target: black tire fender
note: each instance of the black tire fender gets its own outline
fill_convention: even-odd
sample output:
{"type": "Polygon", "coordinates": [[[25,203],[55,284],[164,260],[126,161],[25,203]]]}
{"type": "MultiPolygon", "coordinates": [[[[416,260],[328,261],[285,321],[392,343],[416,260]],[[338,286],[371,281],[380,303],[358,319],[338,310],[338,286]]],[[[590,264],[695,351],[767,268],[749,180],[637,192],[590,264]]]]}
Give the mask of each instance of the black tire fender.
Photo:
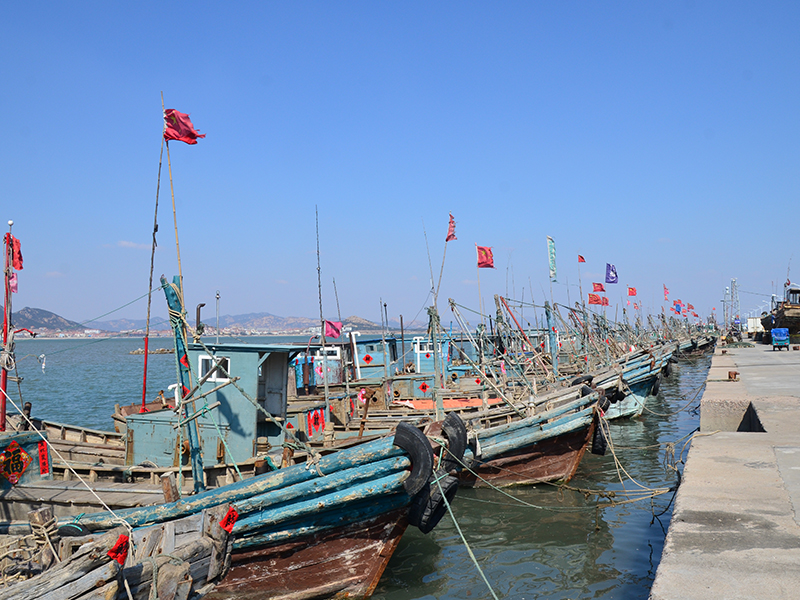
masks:
{"type": "Polygon", "coordinates": [[[656,378],[651,389],[650,395],[655,396],[659,393],[661,379],[661,375],[659,374],[656,378]]]}
{"type": "Polygon", "coordinates": [[[607,411],[610,405],[611,404],[609,399],[604,395],[602,395],[598,400],[597,404],[601,411],[605,412],[606,411],[607,411]]]}
{"type": "Polygon", "coordinates": [[[455,413],[449,413],[444,420],[442,424],[442,430],[448,441],[448,447],[444,458],[442,461],[442,468],[449,473],[452,469],[461,470],[463,456],[468,443],[466,426],[460,416],[455,413]]]}
{"type": "Polygon", "coordinates": [[[457,493],[458,485],[458,478],[447,473],[440,469],[432,475],[430,481],[426,482],[423,488],[413,499],[410,506],[408,519],[410,524],[417,527],[422,533],[426,534],[433,530],[440,521],[447,510],[447,504],[451,503],[457,493]],[[439,484],[436,483],[436,478],[440,478],[439,484]]]}
{"type": "Polygon", "coordinates": [[[583,375],[585,376],[580,376],[576,378],[571,382],[570,387],[585,383],[586,384],[591,385],[593,379],[593,375],[583,375]]]}
{"type": "Polygon", "coordinates": [[[602,456],[606,454],[607,445],[606,432],[600,419],[596,417],[594,430],[590,452],[593,454],[602,456]]]}
{"type": "Polygon", "coordinates": [[[672,366],[671,362],[668,361],[664,366],[661,371],[664,373],[664,376],[669,377],[672,373],[672,366]]]}
{"type": "Polygon", "coordinates": [[[429,440],[419,429],[405,422],[400,422],[395,430],[394,444],[405,451],[410,455],[412,466],[411,474],[403,483],[404,488],[409,495],[414,496],[423,489],[433,470],[434,455],[429,440]]]}
{"type": "Polygon", "coordinates": [[[580,390],[580,397],[584,397],[591,394],[595,391],[590,387],[587,385],[583,385],[580,390]]]}

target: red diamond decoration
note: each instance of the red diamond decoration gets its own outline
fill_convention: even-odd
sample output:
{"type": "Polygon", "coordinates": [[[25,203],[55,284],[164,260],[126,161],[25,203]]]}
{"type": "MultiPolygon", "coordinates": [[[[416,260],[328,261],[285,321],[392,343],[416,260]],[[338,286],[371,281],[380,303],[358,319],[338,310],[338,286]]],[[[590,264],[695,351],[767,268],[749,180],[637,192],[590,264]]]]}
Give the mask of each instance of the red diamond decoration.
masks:
{"type": "Polygon", "coordinates": [[[426,353],[425,357],[428,358],[430,358],[431,354],[430,356],[430,353],[426,353]]]}
{"type": "Polygon", "coordinates": [[[180,362],[181,364],[188,369],[189,368],[189,364],[188,359],[186,354],[185,354],[181,356],[180,362]]]}
{"type": "Polygon", "coordinates": [[[476,378],[475,381],[476,384],[481,384],[481,380],[480,378],[476,378]]]}
{"type": "Polygon", "coordinates": [[[425,393],[430,389],[427,383],[423,382],[419,387],[420,390],[424,393],[425,393]]]}
{"type": "Polygon", "coordinates": [[[372,356],[368,354],[364,356],[363,360],[368,364],[372,363],[373,357],[370,357],[372,356]]]}

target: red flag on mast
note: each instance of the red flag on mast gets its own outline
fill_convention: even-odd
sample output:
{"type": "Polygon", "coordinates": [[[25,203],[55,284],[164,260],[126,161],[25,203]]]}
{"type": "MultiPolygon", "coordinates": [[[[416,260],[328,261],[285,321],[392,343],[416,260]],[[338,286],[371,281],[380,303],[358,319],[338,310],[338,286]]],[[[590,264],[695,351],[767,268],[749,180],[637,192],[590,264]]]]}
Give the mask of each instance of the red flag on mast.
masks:
{"type": "Polygon", "coordinates": [[[588,304],[593,305],[602,305],[602,301],[601,297],[597,294],[590,293],[588,296],[588,304]]]}
{"type": "Polygon", "coordinates": [[[449,225],[447,234],[446,238],[446,242],[452,241],[457,239],[455,233],[455,222],[452,213],[450,213],[449,218],[449,225]]]}
{"type": "Polygon", "coordinates": [[[610,303],[607,297],[602,297],[601,300],[603,306],[610,306],[610,303]]]}
{"type": "Polygon", "coordinates": [[[10,234],[7,234],[11,237],[12,245],[12,265],[15,270],[23,270],[23,257],[22,259],[20,240],[16,238],[10,234]]]}
{"type": "Polygon", "coordinates": [[[583,256],[579,254],[578,257],[578,262],[580,263],[584,263],[586,262],[584,257],[583,256]]]}
{"type": "Polygon", "coordinates": [[[477,254],[478,258],[478,268],[494,268],[493,257],[491,247],[482,247],[476,245],[477,254]]]}
{"type": "Polygon", "coordinates": [[[206,138],[205,134],[200,134],[194,127],[188,115],[180,112],[174,109],[166,109],[164,112],[164,131],[163,135],[165,140],[175,140],[184,142],[191,145],[196,144],[198,138],[206,138]]]}
{"type": "Polygon", "coordinates": [[[637,291],[635,287],[628,287],[627,290],[627,295],[630,296],[637,296],[637,291]]]}
{"type": "Polygon", "coordinates": [[[604,284],[600,283],[593,283],[593,292],[605,292],[604,284]]]}

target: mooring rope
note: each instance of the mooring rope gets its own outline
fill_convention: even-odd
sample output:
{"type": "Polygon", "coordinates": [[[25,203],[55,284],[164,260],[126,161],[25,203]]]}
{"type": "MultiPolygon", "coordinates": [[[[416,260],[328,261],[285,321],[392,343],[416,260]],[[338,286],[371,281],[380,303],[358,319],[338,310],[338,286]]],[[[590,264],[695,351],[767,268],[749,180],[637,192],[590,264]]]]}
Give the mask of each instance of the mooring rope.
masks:
{"type": "Polygon", "coordinates": [[[440,494],[457,531],[468,553],[480,575],[490,592],[494,600],[499,600],[487,578],[480,566],[474,553],[468,543],[454,515],[450,504],[441,486],[439,478],[437,478],[436,483],[440,494]]]}

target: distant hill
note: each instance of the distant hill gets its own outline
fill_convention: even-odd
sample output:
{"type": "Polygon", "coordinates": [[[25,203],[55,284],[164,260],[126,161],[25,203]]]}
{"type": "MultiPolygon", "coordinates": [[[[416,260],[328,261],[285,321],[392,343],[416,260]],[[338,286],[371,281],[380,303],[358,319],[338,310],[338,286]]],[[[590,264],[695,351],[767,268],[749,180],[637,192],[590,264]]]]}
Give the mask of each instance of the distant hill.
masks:
{"type": "Polygon", "coordinates": [[[15,328],[24,328],[32,330],[43,329],[54,331],[64,331],[83,330],[88,327],[80,323],[68,320],[54,313],[42,309],[25,307],[19,311],[12,313],[12,322],[15,328]]]}
{"type": "MultiPolygon", "coordinates": [[[[145,319],[121,319],[80,323],[71,321],[47,310],[26,307],[13,314],[13,324],[18,328],[27,328],[32,330],[45,329],[54,332],[93,329],[109,332],[139,331],[145,329],[145,319]]],[[[239,330],[266,332],[299,332],[320,326],[317,318],[297,317],[282,317],[264,312],[220,316],[220,328],[239,330]]],[[[366,332],[379,332],[381,327],[378,323],[353,315],[344,319],[343,323],[344,327],[352,330],[366,332]]],[[[150,330],[160,330],[169,329],[169,321],[161,317],[151,318],[150,330]]],[[[216,319],[213,315],[204,315],[203,322],[210,328],[214,328],[216,319]]],[[[406,330],[424,329],[424,324],[416,323],[404,325],[406,330]]],[[[399,322],[391,321],[390,330],[399,330],[399,322]]],[[[194,324],[193,315],[190,315],[190,324],[194,324]]]]}

